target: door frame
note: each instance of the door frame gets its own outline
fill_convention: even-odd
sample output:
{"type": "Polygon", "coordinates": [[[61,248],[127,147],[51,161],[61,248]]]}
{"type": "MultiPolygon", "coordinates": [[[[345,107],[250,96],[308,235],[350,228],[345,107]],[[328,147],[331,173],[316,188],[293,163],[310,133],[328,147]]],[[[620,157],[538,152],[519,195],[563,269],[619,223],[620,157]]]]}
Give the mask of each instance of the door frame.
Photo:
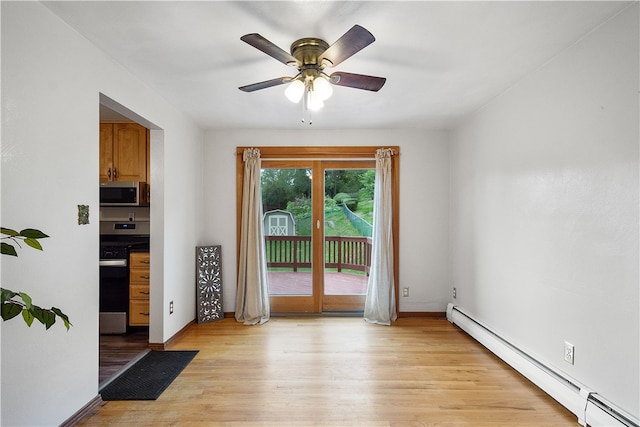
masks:
{"type": "MultiPolygon", "coordinates": [[[[399,158],[400,151],[398,146],[279,146],[247,147],[236,147],[236,273],[238,273],[239,263],[242,204],[242,196],[244,172],[243,155],[244,150],[250,148],[259,148],[261,160],[267,160],[271,161],[284,160],[308,161],[312,163],[316,161],[349,160],[375,160],[376,151],[381,148],[391,148],[394,153],[392,157],[392,220],[395,292],[398,297],[399,283],[399,158]]],[[[309,312],[310,307],[314,313],[322,313],[322,298],[314,302],[308,302],[301,305],[300,312],[309,312]]],[[[323,219],[324,207],[314,205],[313,219],[323,219]]],[[[324,262],[324,251],[314,251],[312,263],[324,262]]],[[[314,183],[312,191],[321,191],[324,197],[324,188],[319,187],[325,183],[314,183]]],[[[319,292],[320,282],[314,279],[313,292],[319,292]]],[[[313,239],[317,238],[318,230],[313,226],[313,239]]],[[[399,307],[399,298],[395,297],[397,312],[399,307]]],[[[277,300],[271,300],[277,304],[277,300]]]]}

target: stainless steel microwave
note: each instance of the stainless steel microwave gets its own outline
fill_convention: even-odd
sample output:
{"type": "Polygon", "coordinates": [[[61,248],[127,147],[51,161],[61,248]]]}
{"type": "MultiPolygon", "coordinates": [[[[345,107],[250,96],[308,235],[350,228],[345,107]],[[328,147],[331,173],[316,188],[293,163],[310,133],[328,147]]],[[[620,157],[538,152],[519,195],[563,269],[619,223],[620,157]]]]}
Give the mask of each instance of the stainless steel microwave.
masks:
{"type": "Polygon", "coordinates": [[[142,182],[110,181],[112,182],[100,182],[100,206],[144,206],[148,204],[146,183],[142,182]]]}

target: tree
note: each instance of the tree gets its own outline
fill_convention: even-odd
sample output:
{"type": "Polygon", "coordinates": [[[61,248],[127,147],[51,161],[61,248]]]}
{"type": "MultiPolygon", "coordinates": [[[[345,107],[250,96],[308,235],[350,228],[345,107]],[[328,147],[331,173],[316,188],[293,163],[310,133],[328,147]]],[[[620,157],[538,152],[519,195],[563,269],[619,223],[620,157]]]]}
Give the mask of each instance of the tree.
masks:
{"type": "Polygon", "coordinates": [[[366,201],[373,200],[374,196],[375,180],[375,170],[371,169],[365,171],[360,177],[360,183],[361,187],[359,191],[359,196],[361,201],[366,201]]]}
{"type": "Polygon", "coordinates": [[[375,172],[367,169],[336,169],[334,170],[327,170],[325,174],[325,188],[328,195],[333,198],[336,194],[343,193],[354,195],[358,194],[363,185],[362,182],[363,177],[372,172],[375,177],[375,172]]]}
{"type": "Polygon", "coordinates": [[[286,209],[289,202],[301,198],[309,198],[311,193],[311,180],[307,169],[263,169],[261,174],[262,198],[263,205],[265,210],[282,209],[286,209]]]}

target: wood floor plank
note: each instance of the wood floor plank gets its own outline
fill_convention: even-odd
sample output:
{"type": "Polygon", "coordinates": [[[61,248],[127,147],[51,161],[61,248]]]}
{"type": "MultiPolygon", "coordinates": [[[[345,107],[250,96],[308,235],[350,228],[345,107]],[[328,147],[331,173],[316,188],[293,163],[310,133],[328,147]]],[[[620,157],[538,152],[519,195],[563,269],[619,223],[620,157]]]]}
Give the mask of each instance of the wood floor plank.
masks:
{"type": "Polygon", "coordinates": [[[512,426],[577,426],[576,417],[456,327],[443,319],[403,318],[391,327],[368,324],[357,318],[321,317],[284,318],[273,318],[262,326],[245,327],[231,319],[193,326],[171,346],[171,350],[200,350],[197,356],[156,402],[108,402],[79,424],[83,426],[113,425],[246,426],[512,426]]]}
{"type": "Polygon", "coordinates": [[[133,332],[123,335],[101,335],[99,338],[100,349],[99,354],[99,383],[102,384],[106,382],[121,371],[125,366],[148,348],[149,335],[147,330],[143,331],[133,332]]]}

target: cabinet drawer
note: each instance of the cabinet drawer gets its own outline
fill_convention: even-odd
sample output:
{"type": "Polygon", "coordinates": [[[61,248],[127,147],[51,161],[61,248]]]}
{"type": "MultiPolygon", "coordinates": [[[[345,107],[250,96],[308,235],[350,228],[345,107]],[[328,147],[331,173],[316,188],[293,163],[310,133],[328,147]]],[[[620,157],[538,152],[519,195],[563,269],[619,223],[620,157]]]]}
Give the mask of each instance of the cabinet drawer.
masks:
{"type": "Polygon", "coordinates": [[[148,271],[150,264],[150,254],[147,252],[132,252],[130,255],[130,268],[146,268],[148,271]]]}
{"type": "Polygon", "coordinates": [[[149,270],[147,269],[131,268],[129,277],[130,279],[130,284],[143,284],[149,285],[150,275],[149,270]]]}
{"type": "Polygon", "coordinates": [[[130,304],[129,323],[130,326],[149,326],[149,300],[130,300],[130,304]]]}
{"type": "Polygon", "coordinates": [[[150,294],[149,285],[131,284],[130,287],[130,299],[143,300],[145,299],[148,300],[150,294]]]}

